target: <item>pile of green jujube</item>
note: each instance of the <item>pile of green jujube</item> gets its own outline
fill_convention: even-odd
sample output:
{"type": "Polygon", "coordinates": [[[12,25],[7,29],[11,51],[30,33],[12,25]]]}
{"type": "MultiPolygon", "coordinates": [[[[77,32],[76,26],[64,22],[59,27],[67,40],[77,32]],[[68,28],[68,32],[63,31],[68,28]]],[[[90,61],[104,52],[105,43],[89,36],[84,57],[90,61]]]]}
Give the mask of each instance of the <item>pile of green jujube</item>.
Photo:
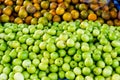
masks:
{"type": "Polygon", "coordinates": [[[8,23],[0,24],[0,80],[64,80],[62,79],[71,80],[120,80],[120,26],[109,26],[106,24],[101,25],[99,22],[95,21],[95,22],[86,20],[82,22],[78,20],[77,20],[73,22],[66,22],[64,21],[60,23],[56,22],[45,24],[40,23],[36,25],[18,24],[12,23],[8,23]]]}

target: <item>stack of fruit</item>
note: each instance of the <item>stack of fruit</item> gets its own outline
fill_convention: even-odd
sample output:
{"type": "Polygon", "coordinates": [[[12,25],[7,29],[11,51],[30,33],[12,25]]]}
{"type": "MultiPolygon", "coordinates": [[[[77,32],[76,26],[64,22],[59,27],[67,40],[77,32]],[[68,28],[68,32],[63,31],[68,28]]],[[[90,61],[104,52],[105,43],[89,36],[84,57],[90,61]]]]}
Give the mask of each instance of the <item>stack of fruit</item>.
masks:
{"type": "Polygon", "coordinates": [[[108,4],[107,3],[108,0],[0,0],[0,80],[120,80],[120,21],[117,17],[117,10],[114,5],[112,1],[108,4]]]}
{"type": "Polygon", "coordinates": [[[84,20],[86,19],[95,21],[95,20],[99,21],[103,24],[104,23],[106,23],[110,25],[120,25],[120,20],[117,19],[117,12],[118,12],[113,3],[114,2],[110,2],[109,5],[105,5],[107,0],[103,1],[104,0],[100,0],[103,2],[99,3],[97,3],[101,1],[95,0],[89,0],[87,1],[91,1],[91,4],[87,3],[83,3],[87,0],[47,0],[48,1],[44,0],[0,0],[0,21],[3,22],[10,22],[19,23],[35,24],[39,23],[40,16],[41,18],[42,16],[42,21],[46,20],[46,19],[50,21],[57,22],[61,22],[62,20],[69,21],[77,19],[84,20]]]}
{"type": "Polygon", "coordinates": [[[10,23],[0,24],[0,80],[56,80],[60,79],[77,80],[120,80],[120,27],[110,26],[106,24],[101,25],[99,22],[85,21],[81,22],[81,24],[79,20],[74,21],[76,22],[69,22],[69,23],[64,21],[60,23],[57,22],[49,23],[45,25],[41,23],[34,25],[20,24],[10,23]]]}

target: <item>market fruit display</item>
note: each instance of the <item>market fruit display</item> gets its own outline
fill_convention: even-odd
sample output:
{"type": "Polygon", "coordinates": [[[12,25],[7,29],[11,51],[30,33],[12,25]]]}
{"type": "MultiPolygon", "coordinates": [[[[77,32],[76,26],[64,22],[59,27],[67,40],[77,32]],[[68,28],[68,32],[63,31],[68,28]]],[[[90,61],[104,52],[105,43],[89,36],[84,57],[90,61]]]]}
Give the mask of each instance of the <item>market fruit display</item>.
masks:
{"type": "Polygon", "coordinates": [[[0,0],[0,80],[120,80],[120,19],[118,19],[118,11],[116,7],[112,1],[108,0],[0,0]]]}
{"type": "MultiPolygon", "coordinates": [[[[52,22],[39,20],[39,24],[33,25],[24,24],[8,23],[0,23],[0,80],[60,80],[64,79],[69,80],[120,80],[120,27],[118,26],[110,26],[107,24],[101,24],[100,22],[96,21],[90,21],[86,20],[81,22],[78,20],[68,22],[64,21],[60,22],[52,22]]],[[[49,6],[47,5],[44,7],[46,8],[49,6]]],[[[90,13],[93,15],[95,14],[90,13]]]]}
{"type": "Polygon", "coordinates": [[[114,5],[114,3],[112,1],[108,0],[0,0],[0,22],[4,23],[7,22],[11,22],[19,24],[23,23],[30,24],[38,24],[39,22],[40,17],[45,17],[43,20],[42,18],[43,22],[45,18],[49,21],[57,22],[68,21],[73,21],[77,19],[83,20],[87,20],[98,21],[102,24],[106,23],[111,26],[111,25],[120,26],[120,20],[118,18],[118,11],[114,5]]]}

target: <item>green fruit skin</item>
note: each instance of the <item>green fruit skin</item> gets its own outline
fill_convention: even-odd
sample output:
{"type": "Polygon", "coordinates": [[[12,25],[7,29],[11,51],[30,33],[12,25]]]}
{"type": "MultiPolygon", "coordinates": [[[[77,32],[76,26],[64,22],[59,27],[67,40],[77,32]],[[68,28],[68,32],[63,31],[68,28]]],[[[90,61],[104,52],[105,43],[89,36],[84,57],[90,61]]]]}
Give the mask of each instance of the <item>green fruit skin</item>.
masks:
{"type": "Polygon", "coordinates": [[[111,76],[112,72],[112,67],[108,66],[106,66],[103,70],[102,74],[104,77],[108,77],[111,76]]]}
{"type": "Polygon", "coordinates": [[[65,74],[66,78],[72,80],[75,78],[75,74],[71,71],[67,71],[65,74]]]}

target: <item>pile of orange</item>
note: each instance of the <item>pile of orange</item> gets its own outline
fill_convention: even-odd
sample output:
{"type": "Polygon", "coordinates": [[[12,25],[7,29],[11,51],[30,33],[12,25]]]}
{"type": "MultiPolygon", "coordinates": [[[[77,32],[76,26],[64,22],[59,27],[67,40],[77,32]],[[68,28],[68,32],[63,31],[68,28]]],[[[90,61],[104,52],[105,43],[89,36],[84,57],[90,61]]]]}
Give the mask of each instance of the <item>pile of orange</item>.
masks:
{"type": "Polygon", "coordinates": [[[117,19],[117,12],[118,12],[113,3],[111,1],[109,5],[105,5],[104,3],[100,3],[96,2],[99,0],[88,0],[89,2],[89,3],[84,0],[0,0],[0,22],[11,22],[18,23],[37,24],[39,20],[39,18],[44,17],[49,21],[59,22],[63,20],[65,21],[69,21],[77,19],[84,20],[86,19],[96,21],[96,20],[101,22],[102,23],[108,23],[110,25],[120,25],[120,20],[117,19]]]}

